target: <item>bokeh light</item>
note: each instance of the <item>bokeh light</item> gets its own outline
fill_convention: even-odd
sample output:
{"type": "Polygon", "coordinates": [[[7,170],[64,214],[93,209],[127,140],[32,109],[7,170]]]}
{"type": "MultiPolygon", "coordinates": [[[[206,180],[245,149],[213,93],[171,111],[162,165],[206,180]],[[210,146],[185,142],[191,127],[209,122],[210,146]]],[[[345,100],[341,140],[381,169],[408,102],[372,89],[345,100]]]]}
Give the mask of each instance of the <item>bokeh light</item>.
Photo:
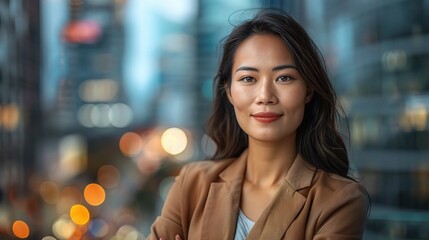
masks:
{"type": "Polygon", "coordinates": [[[88,230],[88,226],[86,225],[81,225],[77,227],[76,228],[72,235],[68,240],[76,240],[89,239],[85,237],[84,236],[88,230]]]}
{"type": "Polygon", "coordinates": [[[159,158],[148,157],[145,155],[143,155],[138,158],[136,163],[138,168],[143,175],[148,176],[152,174],[158,170],[160,166],[161,162],[161,159],[159,158]]]}
{"type": "Polygon", "coordinates": [[[143,135],[143,154],[145,158],[148,158],[152,160],[156,160],[158,161],[163,158],[167,155],[165,151],[163,149],[161,143],[161,138],[162,130],[158,129],[154,129],[144,134],[143,135]]]}
{"type": "Polygon", "coordinates": [[[159,128],[155,128],[143,134],[143,149],[142,154],[140,154],[138,158],[135,158],[136,163],[138,168],[142,174],[147,176],[154,173],[158,170],[161,163],[161,160],[165,158],[168,154],[163,148],[161,144],[161,137],[163,130],[159,128]]]}
{"type": "Polygon", "coordinates": [[[121,138],[119,144],[120,151],[126,156],[133,156],[137,155],[141,152],[142,148],[142,140],[140,136],[136,133],[132,132],[126,132],[121,138]]]}
{"type": "Polygon", "coordinates": [[[139,232],[133,226],[127,225],[122,225],[118,230],[115,236],[117,239],[136,240],[140,239],[144,239],[144,236],[139,232]]]}
{"type": "Polygon", "coordinates": [[[110,165],[102,165],[104,166],[100,167],[97,173],[97,178],[100,185],[107,189],[110,189],[115,187],[119,184],[120,178],[120,173],[118,169],[114,166],[110,165]]]}
{"type": "Polygon", "coordinates": [[[41,239],[43,240],[55,240],[57,239],[51,236],[46,236],[41,239]]]}
{"type": "Polygon", "coordinates": [[[414,128],[418,131],[425,131],[427,127],[428,119],[428,111],[425,105],[421,103],[417,104],[411,108],[407,109],[407,113],[409,117],[411,123],[414,128]]]}
{"type": "Polygon", "coordinates": [[[82,82],[79,87],[79,97],[83,100],[87,102],[107,102],[112,100],[117,97],[119,87],[117,81],[110,79],[93,79],[87,80],[82,82]]]}
{"type": "Polygon", "coordinates": [[[1,113],[0,116],[0,122],[4,129],[12,131],[17,127],[21,117],[20,112],[20,110],[16,104],[10,104],[2,107],[1,113]]]}
{"type": "MultiPolygon", "coordinates": [[[[98,40],[102,32],[100,25],[97,21],[91,20],[76,20],[74,21],[70,21],[64,28],[62,34],[63,39],[69,42],[74,43],[88,43],[86,44],[94,43],[98,40]]],[[[71,1],[74,2],[76,1],[71,1]]]]}
{"type": "Polygon", "coordinates": [[[16,220],[13,224],[12,226],[12,230],[14,234],[17,238],[25,239],[26,238],[30,235],[30,229],[26,222],[20,220],[16,220]]]}
{"type": "Polygon", "coordinates": [[[108,234],[109,228],[107,222],[101,219],[95,219],[91,221],[89,225],[89,232],[94,236],[98,238],[102,238],[108,234]]]}
{"type": "Polygon", "coordinates": [[[73,206],[72,207],[70,210],[70,216],[73,222],[77,224],[78,225],[83,225],[89,222],[90,216],[89,210],[84,206],[80,204],[77,204],[73,206]]]}
{"type": "Polygon", "coordinates": [[[85,199],[88,203],[89,204],[93,206],[98,206],[102,204],[104,202],[105,198],[105,192],[103,188],[103,187],[98,184],[94,183],[91,183],[86,186],[84,190],[84,197],[85,199]]]}
{"type": "Polygon", "coordinates": [[[56,183],[55,183],[51,181],[45,181],[47,182],[43,182],[40,186],[39,192],[42,198],[46,203],[50,204],[54,204],[58,202],[60,194],[60,192],[59,188],[56,183]]]}
{"type": "Polygon", "coordinates": [[[58,179],[67,180],[86,170],[87,164],[88,159],[87,158],[88,149],[87,148],[87,142],[84,136],[80,134],[69,134],[71,135],[66,135],[59,140],[59,168],[56,174],[58,179]]]}
{"type": "Polygon", "coordinates": [[[133,112],[131,108],[127,105],[123,103],[116,103],[111,106],[111,107],[108,115],[110,122],[114,127],[118,127],[119,128],[128,126],[132,121],[133,119],[133,112]]]}
{"type": "Polygon", "coordinates": [[[63,215],[56,221],[55,222],[52,227],[53,234],[54,234],[56,238],[61,239],[69,239],[73,234],[76,228],[76,226],[72,221],[68,215],[63,215]]]}
{"type": "Polygon", "coordinates": [[[113,126],[113,127],[122,128],[128,126],[132,122],[133,118],[133,112],[130,106],[123,103],[117,103],[110,105],[102,103],[94,104],[83,104],[78,110],[77,114],[77,118],[79,122],[82,126],[90,128],[95,127],[99,127],[101,128],[113,126]]]}
{"type": "Polygon", "coordinates": [[[110,109],[110,106],[106,104],[97,104],[91,109],[90,118],[95,127],[108,127],[110,124],[109,118],[108,117],[110,109]]]}
{"type": "Polygon", "coordinates": [[[79,109],[77,114],[78,120],[82,126],[90,128],[95,126],[94,125],[91,118],[91,112],[95,105],[93,104],[83,104],[79,109]]]}
{"type": "Polygon", "coordinates": [[[186,134],[182,129],[176,128],[170,128],[166,130],[165,130],[161,137],[161,143],[163,148],[166,152],[170,154],[175,155],[179,154],[184,151],[187,145],[188,140],[186,134]]]}

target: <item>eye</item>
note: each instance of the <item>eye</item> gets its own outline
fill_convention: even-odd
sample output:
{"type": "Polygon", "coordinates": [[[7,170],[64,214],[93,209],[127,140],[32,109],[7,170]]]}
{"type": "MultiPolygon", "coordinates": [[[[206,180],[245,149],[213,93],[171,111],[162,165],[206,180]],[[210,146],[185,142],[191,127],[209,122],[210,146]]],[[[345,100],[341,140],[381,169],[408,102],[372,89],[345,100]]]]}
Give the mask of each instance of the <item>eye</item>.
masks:
{"type": "Polygon", "coordinates": [[[251,77],[245,76],[247,77],[243,77],[239,80],[245,83],[251,83],[255,81],[256,80],[252,77],[251,77]]]}
{"type": "Polygon", "coordinates": [[[293,78],[289,76],[285,75],[281,76],[280,76],[275,80],[282,83],[288,82],[292,80],[293,80],[293,78]]]}

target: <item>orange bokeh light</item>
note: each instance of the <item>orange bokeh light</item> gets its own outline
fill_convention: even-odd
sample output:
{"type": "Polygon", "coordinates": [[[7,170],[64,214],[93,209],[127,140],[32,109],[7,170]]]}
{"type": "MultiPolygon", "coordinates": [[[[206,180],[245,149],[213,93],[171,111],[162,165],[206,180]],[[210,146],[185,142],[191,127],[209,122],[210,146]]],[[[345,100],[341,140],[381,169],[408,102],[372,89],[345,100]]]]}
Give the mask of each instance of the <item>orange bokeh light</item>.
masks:
{"type": "Polygon", "coordinates": [[[10,104],[3,107],[0,116],[0,125],[2,124],[4,129],[11,130],[15,130],[17,127],[20,121],[21,116],[19,107],[15,104],[10,104]]]}
{"type": "Polygon", "coordinates": [[[132,132],[126,132],[121,138],[119,144],[120,151],[126,156],[133,156],[137,155],[141,152],[142,148],[142,140],[140,136],[136,133],[132,132]]]}
{"type": "Polygon", "coordinates": [[[90,214],[88,209],[84,206],[80,204],[77,204],[73,206],[72,207],[70,210],[70,216],[73,222],[78,225],[83,225],[87,223],[90,219],[90,214]]]}
{"type": "Polygon", "coordinates": [[[17,238],[21,238],[23,239],[28,237],[30,233],[30,231],[29,227],[24,221],[18,220],[14,222],[12,226],[12,230],[14,234],[17,238]]]}
{"type": "Polygon", "coordinates": [[[85,199],[88,203],[89,204],[93,206],[98,206],[102,204],[104,202],[105,198],[105,192],[103,188],[99,184],[91,183],[86,186],[84,190],[84,197],[85,199]]]}

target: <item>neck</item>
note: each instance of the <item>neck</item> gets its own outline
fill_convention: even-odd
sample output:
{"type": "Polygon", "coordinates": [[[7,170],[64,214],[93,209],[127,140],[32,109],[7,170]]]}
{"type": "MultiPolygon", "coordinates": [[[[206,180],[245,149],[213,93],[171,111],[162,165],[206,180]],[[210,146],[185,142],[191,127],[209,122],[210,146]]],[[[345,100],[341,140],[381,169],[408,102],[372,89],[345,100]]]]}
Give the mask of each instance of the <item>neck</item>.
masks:
{"type": "Polygon", "coordinates": [[[297,155],[295,139],[292,141],[285,141],[273,143],[262,142],[254,139],[249,139],[249,146],[247,163],[246,168],[246,181],[248,181],[255,185],[263,187],[268,187],[278,185],[284,177],[285,177],[297,155]]]}

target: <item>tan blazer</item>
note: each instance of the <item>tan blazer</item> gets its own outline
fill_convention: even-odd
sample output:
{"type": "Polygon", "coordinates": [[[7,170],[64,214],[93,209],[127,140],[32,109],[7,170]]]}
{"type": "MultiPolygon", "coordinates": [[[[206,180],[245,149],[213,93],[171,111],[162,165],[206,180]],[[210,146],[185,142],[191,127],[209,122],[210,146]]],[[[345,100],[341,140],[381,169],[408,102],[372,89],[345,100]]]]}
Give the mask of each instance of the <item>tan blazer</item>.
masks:
{"type": "MultiPolygon", "coordinates": [[[[305,161],[298,155],[291,167],[284,181],[277,194],[269,205],[263,212],[248,235],[247,239],[267,239],[271,240],[284,239],[300,240],[305,239],[361,239],[367,215],[369,204],[368,196],[365,190],[360,184],[337,175],[319,171],[305,161]]],[[[233,239],[235,232],[247,155],[247,150],[239,158],[214,161],[205,161],[190,163],[183,168],[172,187],[163,208],[161,215],[153,224],[148,239],[158,239],[162,236],[168,240],[174,240],[177,233],[184,239],[196,240],[233,239]]]]}

